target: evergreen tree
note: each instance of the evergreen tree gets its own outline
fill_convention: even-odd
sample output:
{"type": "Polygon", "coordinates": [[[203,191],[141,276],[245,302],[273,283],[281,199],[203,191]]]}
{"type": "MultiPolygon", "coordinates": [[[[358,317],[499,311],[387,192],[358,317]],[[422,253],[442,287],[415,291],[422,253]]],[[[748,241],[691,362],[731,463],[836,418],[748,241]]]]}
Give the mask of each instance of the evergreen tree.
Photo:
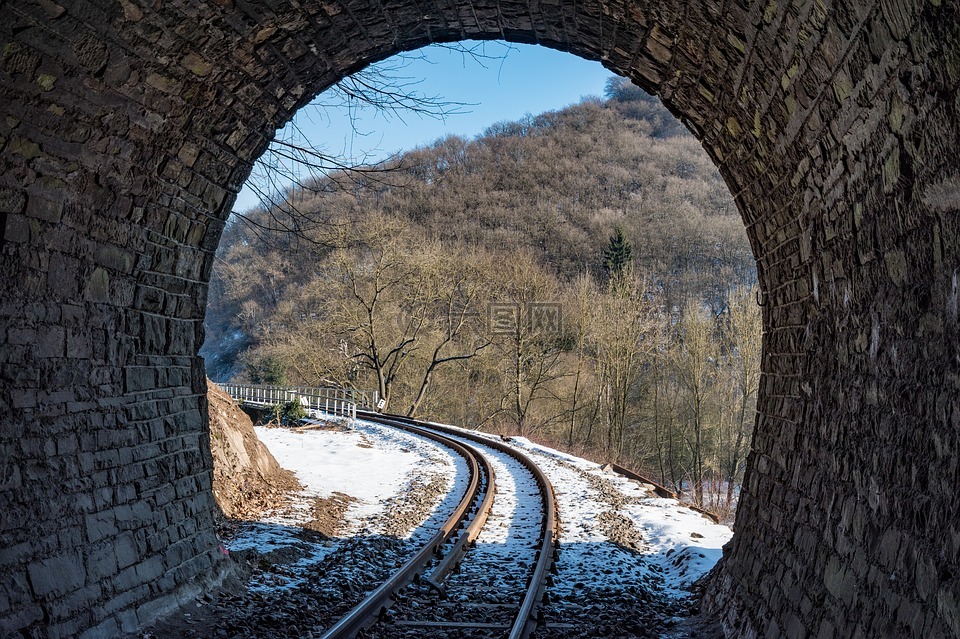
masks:
{"type": "Polygon", "coordinates": [[[614,234],[610,237],[608,246],[603,250],[604,265],[608,273],[611,277],[618,276],[622,273],[625,266],[632,261],[632,244],[626,239],[620,226],[615,226],[614,234]]]}
{"type": "Polygon", "coordinates": [[[655,104],[659,102],[658,98],[652,96],[627,78],[619,76],[612,76],[606,81],[605,85],[604,96],[609,100],[613,100],[623,102],[631,102],[635,101],[644,102],[650,102],[655,104]]]}
{"type": "Polygon", "coordinates": [[[254,362],[247,364],[247,373],[251,383],[281,386],[286,385],[286,367],[281,361],[273,357],[266,357],[254,362]]]}

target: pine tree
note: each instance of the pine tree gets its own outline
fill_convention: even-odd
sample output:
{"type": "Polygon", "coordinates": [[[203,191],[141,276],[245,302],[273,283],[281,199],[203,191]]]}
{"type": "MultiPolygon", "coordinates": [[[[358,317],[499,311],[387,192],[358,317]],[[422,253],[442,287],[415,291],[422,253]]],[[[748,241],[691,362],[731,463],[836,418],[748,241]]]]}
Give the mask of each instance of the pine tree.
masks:
{"type": "Polygon", "coordinates": [[[622,273],[625,266],[632,261],[632,244],[626,239],[620,226],[615,226],[614,235],[610,237],[608,246],[603,250],[604,265],[608,273],[611,277],[618,276],[622,273]]]}

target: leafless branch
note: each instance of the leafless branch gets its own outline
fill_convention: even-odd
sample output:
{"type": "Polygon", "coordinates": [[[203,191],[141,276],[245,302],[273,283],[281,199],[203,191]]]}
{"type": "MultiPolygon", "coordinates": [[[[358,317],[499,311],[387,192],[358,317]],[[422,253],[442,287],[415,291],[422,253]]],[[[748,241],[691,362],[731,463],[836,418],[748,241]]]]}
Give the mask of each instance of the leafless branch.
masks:
{"type": "MultiPolygon", "coordinates": [[[[371,134],[360,129],[359,120],[361,113],[370,110],[387,121],[395,118],[403,123],[410,114],[445,121],[447,117],[468,112],[469,104],[444,99],[440,96],[424,94],[417,88],[423,81],[405,73],[412,62],[427,59],[425,50],[402,54],[376,64],[343,79],[321,95],[308,108],[301,110],[290,124],[269,146],[253,167],[248,185],[260,201],[260,215],[234,214],[262,240],[275,233],[294,234],[311,243],[317,243],[313,231],[331,223],[319,208],[315,198],[308,207],[303,205],[307,195],[378,184],[385,187],[399,187],[392,180],[392,174],[404,168],[396,155],[377,160],[367,153],[355,158],[345,149],[338,153],[319,146],[306,134],[301,124],[303,119],[329,121],[335,111],[346,113],[351,122],[352,138],[371,134]]],[[[484,67],[491,61],[504,60],[513,47],[507,44],[477,42],[432,45],[437,48],[460,52],[465,65],[469,60],[484,67]],[[487,52],[492,48],[500,49],[494,53],[487,52]]]]}

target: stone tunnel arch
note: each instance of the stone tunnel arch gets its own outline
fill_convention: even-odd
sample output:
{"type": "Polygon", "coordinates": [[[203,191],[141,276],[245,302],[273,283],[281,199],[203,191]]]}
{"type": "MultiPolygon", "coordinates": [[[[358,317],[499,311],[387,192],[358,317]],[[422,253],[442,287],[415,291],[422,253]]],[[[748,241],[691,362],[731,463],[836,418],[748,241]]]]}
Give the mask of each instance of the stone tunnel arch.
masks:
{"type": "Polygon", "coordinates": [[[960,513],[954,493],[960,477],[960,332],[958,328],[958,214],[960,206],[960,7],[952,0],[777,1],[681,0],[488,1],[246,0],[32,0],[0,5],[0,134],[3,291],[0,459],[0,630],[107,637],[145,622],[221,570],[213,524],[203,362],[197,357],[212,256],[235,194],[276,130],[324,87],[374,61],[433,42],[494,38],[549,46],[595,60],[657,94],[697,135],[720,169],[739,205],[757,258],[764,299],[765,344],[758,421],[735,537],[707,590],[707,604],[722,615],[729,637],[960,636],[960,513]]]}

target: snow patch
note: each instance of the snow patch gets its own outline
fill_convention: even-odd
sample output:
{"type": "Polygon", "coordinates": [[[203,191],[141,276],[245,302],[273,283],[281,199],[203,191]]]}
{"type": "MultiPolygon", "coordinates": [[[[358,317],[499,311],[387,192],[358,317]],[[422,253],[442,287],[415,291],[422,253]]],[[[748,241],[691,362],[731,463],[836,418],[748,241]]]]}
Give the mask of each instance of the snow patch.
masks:
{"type": "MultiPolygon", "coordinates": [[[[722,547],[732,536],[732,531],[671,499],[653,497],[635,481],[601,470],[600,465],[514,436],[509,443],[530,455],[549,477],[557,492],[562,530],[554,593],[568,596],[585,591],[616,588],[627,592],[642,588],[668,598],[688,597],[691,584],[707,573],[721,557],[722,547]],[[611,521],[633,534],[635,541],[626,546],[607,537],[611,521]],[[598,478],[609,494],[598,494],[598,478]]],[[[385,502],[398,494],[417,475],[427,471],[448,473],[447,494],[412,538],[430,533],[456,504],[467,480],[466,465],[458,455],[431,441],[381,425],[355,419],[347,429],[298,432],[276,428],[257,428],[257,434],[283,467],[293,470],[305,488],[304,497],[326,497],[338,491],[356,498],[346,514],[348,535],[375,532],[375,518],[382,514],[385,502]]],[[[254,548],[264,553],[298,544],[305,555],[293,565],[290,577],[257,586],[266,589],[290,587],[299,583],[295,568],[320,561],[339,545],[335,539],[304,548],[305,541],[296,537],[297,525],[309,519],[309,502],[305,500],[291,512],[250,526],[247,532],[229,543],[230,550],[254,548]]],[[[514,481],[517,471],[495,462],[500,488],[499,509],[491,518],[478,545],[486,553],[509,555],[534,544],[525,531],[513,530],[506,524],[515,510],[538,509],[539,496],[531,480],[514,481]]],[[[493,440],[498,436],[457,429],[493,440]]]]}

